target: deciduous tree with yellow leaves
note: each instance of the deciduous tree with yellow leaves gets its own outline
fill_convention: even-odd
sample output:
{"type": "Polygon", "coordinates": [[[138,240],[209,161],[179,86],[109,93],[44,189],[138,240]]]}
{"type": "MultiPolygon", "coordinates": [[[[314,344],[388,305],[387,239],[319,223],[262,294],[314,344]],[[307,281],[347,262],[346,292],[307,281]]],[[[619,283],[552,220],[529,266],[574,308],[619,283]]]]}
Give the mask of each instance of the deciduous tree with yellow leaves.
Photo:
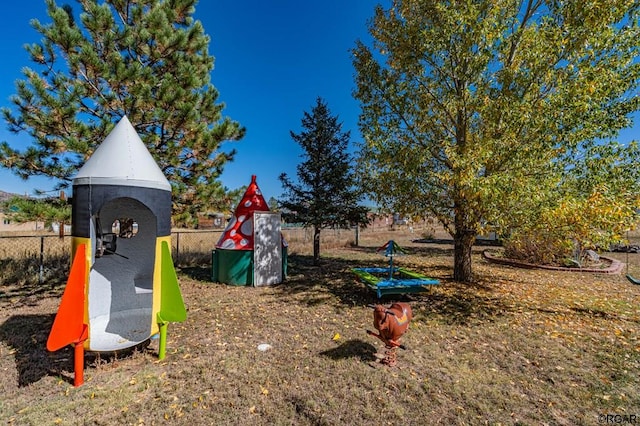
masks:
{"type": "Polygon", "coordinates": [[[595,212],[579,222],[591,224],[576,234],[589,234],[596,228],[615,234],[607,225],[612,223],[628,225],[635,211],[638,172],[628,166],[639,159],[636,145],[620,145],[615,140],[620,130],[632,126],[633,113],[638,110],[639,48],[638,2],[631,0],[394,0],[388,10],[379,5],[370,24],[373,45],[358,42],[352,52],[356,75],[355,96],[361,103],[360,127],[365,140],[361,143],[360,176],[372,199],[394,211],[436,216],[454,238],[454,279],[472,282],[471,248],[477,235],[487,223],[506,235],[522,235],[532,224],[548,222],[536,231],[543,232],[556,221],[567,220],[588,206],[595,212]],[[605,178],[621,174],[611,183],[605,178]],[[591,220],[601,218],[597,225],[591,220]]]}

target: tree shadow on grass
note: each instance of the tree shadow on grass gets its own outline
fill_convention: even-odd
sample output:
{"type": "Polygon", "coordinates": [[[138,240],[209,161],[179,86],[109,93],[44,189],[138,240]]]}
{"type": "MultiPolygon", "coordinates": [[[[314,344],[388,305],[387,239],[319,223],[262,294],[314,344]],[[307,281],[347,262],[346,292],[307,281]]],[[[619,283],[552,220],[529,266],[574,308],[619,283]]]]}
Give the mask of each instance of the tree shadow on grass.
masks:
{"type": "Polygon", "coordinates": [[[69,369],[73,367],[73,349],[69,347],[53,353],[47,351],[46,342],[54,318],[53,314],[39,315],[17,315],[9,317],[0,327],[0,339],[13,349],[18,376],[18,386],[23,387],[36,382],[48,375],[59,376],[68,375],[69,369]]]}
{"type": "MultiPolygon", "coordinates": [[[[413,246],[409,247],[403,247],[404,254],[398,255],[394,258],[394,264],[405,267],[411,270],[421,272],[428,276],[441,277],[448,277],[452,276],[453,260],[454,253],[453,246],[449,247],[435,246],[413,246]],[[428,262],[428,270],[424,272],[424,264],[414,264],[417,259],[435,259],[435,262],[428,262]]],[[[379,259],[374,266],[381,267],[386,267],[389,263],[389,258],[384,255],[384,252],[377,251],[378,247],[359,246],[350,250],[362,253],[378,254],[379,259]]]]}
{"type": "Polygon", "coordinates": [[[376,347],[373,345],[364,341],[355,339],[347,341],[332,349],[321,352],[319,354],[328,357],[334,360],[353,358],[356,358],[363,362],[373,361],[376,359],[375,355],[377,351],[376,347]]]}
{"type": "Polygon", "coordinates": [[[501,297],[492,294],[492,289],[480,283],[461,283],[453,281],[449,281],[430,292],[418,294],[413,303],[414,321],[425,322],[436,321],[444,324],[465,326],[475,323],[492,322],[515,309],[505,304],[501,297]]]}
{"type": "MultiPolygon", "coordinates": [[[[41,315],[15,315],[8,318],[4,323],[0,324],[0,340],[13,349],[18,377],[18,387],[24,387],[36,382],[47,376],[58,377],[70,384],[74,384],[74,350],[70,345],[51,353],[45,348],[55,315],[51,314],[41,315]]],[[[86,352],[84,359],[85,365],[98,361],[108,362],[131,354],[149,347],[150,339],[135,346],[115,352],[86,352]]]]}
{"type": "Polygon", "coordinates": [[[453,325],[465,325],[482,321],[492,321],[514,309],[504,304],[499,296],[493,295],[491,287],[484,285],[482,279],[475,283],[458,283],[449,278],[440,278],[441,284],[430,286],[423,292],[418,293],[386,295],[378,299],[375,292],[358,281],[349,269],[356,267],[381,266],[377,261],[357,261],[339,258],[323,259],[321,266],[313,266],[312,256],[297,255],[290,257],[291,275],[287,281],[276,287],[282,293],[299,297],[303,302],[314,306],[325,302],[330,299],[330,295],[335,296],[344,307],[364,306],[370,304],[388,304],[398,301],[410,302],[414,310],[414,316],[419,313],[418,321],[436,321],[453,325]]]}
{"type": "Polygon", "coordinates": [[[180,272],[195,280],[205,282],[211,282],[211,266],[192,266],[190,267],[184,267],[180,269],[180,272]]]}
{"type": "Polygon", "coordinates": [[[2,274],[0,281],[0,299],[16,299],[15,303],[22,305],[29,305],[43,297],[59,296],[67,280],[69,271],[69,255],[49,257],[45,268],[40,272],[39,261],[38,257],[29,257],[14,259],[10,258],[0,260],[0,270],[2,274]]]}
{"type": "MultiPolygon", "coordinates": [[[[291,257],[289,263],[291,272],[287,280],[276,288],[286,295],[294,295],[300,298],[310,306],[315,306],[326,302],[331,295],[337,298],[341,304],[348,307],[359,306],[365,306],[371,304],[387,304],[400,301],[409,302],[416,300],[418,293],[406,294],[389,294],[378,298],[376,292],[360,281],[350,269],[358,267],[381,267],[386,265],[376,260],[352,260],[340,258],[321,258],[321,266],[314,266],[312,256],[296,255],[291,257]]],[[[431,293],[431,289],[427,287],[426,292],[431,293]]]]}
{"type": "Polygon", "coordinates": [[[289,257],[289,270],[287,278],[277,289],[288,295],[294,295],[301,298],[304,302],[311,306],[320,304],[327,300],[328,293],[337,297],[342,304],[350,306],[359,305],[364,305],[371,303],[374,293],[358,282],[355,275],[351,272],[351,268],[357,267],[380,266],[372,261],[356,261],[337,258],[322,258],[319,266],[313,265],[313,256],[294,255],[289,257]]]}

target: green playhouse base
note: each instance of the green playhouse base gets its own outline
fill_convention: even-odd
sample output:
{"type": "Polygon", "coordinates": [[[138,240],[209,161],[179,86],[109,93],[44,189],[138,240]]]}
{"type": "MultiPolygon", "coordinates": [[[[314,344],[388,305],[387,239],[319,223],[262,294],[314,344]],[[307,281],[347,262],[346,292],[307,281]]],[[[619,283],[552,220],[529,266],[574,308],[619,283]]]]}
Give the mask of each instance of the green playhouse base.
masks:
{"type": "MultiPolygon", "coordinates": [[[[212,268],[211,281],[233,285],[242,286],[254,286],[253,269],[253,260],[254,250],[233,250],[217,249],[212,251],[212,268]]],[[[282,253],[282,275],[284,280],[287,273],[287,265],[288,261],[287,248],[283,246],[282,253]]]]}

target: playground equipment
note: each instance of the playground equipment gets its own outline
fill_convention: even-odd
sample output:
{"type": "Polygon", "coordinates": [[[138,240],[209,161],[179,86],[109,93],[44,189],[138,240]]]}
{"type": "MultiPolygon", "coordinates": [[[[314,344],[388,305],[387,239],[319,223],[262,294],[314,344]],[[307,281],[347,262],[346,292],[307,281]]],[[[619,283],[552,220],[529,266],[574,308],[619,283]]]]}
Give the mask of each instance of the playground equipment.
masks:
{"type": "Polygon", "coordinates": [[[112,131],[79,171],[73,181],[72,216],[72,262],[70,274],[46,344],[49,351],[56,351],[68,345],[74,345],[74,387],[83,384],[84,351],[111,352],[139,345],[159,333],[159,359],[165,358],[167,323],[186,320],[186,313],[171,255],[171,186],[127,118],[123,117],[112,131]]]}
{"type": "Polygon", "coordinates": [[[387,294],[398,294],[423,292],[429,289],[431,285],[435,285],[440,284],[439,280],[427,277],[419,273],[411,271],[402,267],[394,267],[392,259],[396,256],[406,254],[406,252],[396,243],[392,239],[384,245],[377,249],[377,253],[384,250],[385,256],[389,258],[389,267],[375,267],[353,268],[352,271],[367,287],[376,292],[378,299],[387,294]]]}
{"type": "Polygon", "coordinates": [[[287,268],[287,245],[281,233],[281,217],[280,213],[271,212],[257,184],[256,176],[252,175],[251,181],[226,228],[220,237],[212,253],[212,262],[211,277],[212,281],[234,285],[255,286],[278,284],[282,282],[286,276],[287,268]]]}
{"type": "Polygon", "coordinates": [[[638,285],[640,285],[640,280],[635,278],[629,274],[626,274],[626,278],[633,284],[638,285]]]}
{"type": "Polygon", "coordinates": [[[412,311],[410,305],[406,303],[399,302],[391,304],[388,308],[382,305],[367,305],[374,310],[373,315],[374,319],[373,323],[379,334],[367,329],[367,334],[371,335],[378,338],[384,343],[386,348],[385,357],[382,361],[382,363],[391,367],[395,366],[397,361],[397,348],[407,349],[404,345],[400,344],[400,338],[407,332],[412,316],[412,311]]]}

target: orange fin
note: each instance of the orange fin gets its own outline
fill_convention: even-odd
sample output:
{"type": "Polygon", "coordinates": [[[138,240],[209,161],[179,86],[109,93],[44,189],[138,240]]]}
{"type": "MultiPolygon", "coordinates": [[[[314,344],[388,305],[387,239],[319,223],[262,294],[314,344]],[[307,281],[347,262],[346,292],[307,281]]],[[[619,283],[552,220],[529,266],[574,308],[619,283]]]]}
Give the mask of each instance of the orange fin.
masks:
{"type": "Polygon", "coordinates": [[[56,351],[67,345],[79,342],[86,338],[87,332],[87,327],[84,323],[86,272],[86,244],[80,244],[77,248],[73,261],[67,283],[55,318],[47,342],[47,349],[50,351],[56,351]]]}

